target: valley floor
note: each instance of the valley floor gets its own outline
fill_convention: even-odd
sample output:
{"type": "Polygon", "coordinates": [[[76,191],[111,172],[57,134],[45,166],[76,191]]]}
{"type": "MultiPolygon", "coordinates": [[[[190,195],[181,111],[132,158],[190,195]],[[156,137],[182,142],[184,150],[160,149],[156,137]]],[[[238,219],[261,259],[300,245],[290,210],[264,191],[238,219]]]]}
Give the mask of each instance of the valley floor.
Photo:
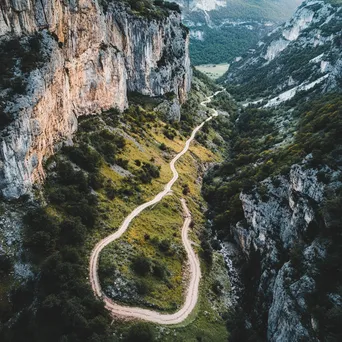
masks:
{"type": "Polygon", "coordinates": [[[226,63],[222,63],[220,64],[209,64],[197,65],[195,68],[199,71],[203,73],[207,76],[213,79],[217,79],[225,74],[229,69],[230,64],[226,63]]]}

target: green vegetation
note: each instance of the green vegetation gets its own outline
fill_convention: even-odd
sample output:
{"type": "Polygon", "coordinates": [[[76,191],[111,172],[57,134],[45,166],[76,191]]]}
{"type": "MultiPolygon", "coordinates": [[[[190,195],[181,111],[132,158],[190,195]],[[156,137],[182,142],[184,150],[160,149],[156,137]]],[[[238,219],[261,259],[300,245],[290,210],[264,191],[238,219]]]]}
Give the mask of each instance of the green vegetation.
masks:
{"type": "MultiPolygon", "coordinates": [[[[179,198],[185,196],[194,219],[191,236],[198,252],[203,257],[202,270],[205,281],[201,283],[201,296],[199,305],[192,317],[180,327],[174,327],[163,330],[159,326],[132,322],[128,323],[117,320],[111,326],[111,320],[101,301],[95,298],[88,282],[88,258],[95,243],[117,229],[125,216],[135,207],[153,196],[160,191],[171,177],[168,164],[173,154],[181,150],[191,128],[197,118],[193,116],[191,124],[185,120],[199,108],[198,101],[204,98],[198,90],[193,92],[183,111],[183,120],[179,123],[163,123],[146,98],[140,106],[137,101],[122,114],[113,109],[100,115],[84,117],[79,120],[79,129],[73,140],[73,145],[64,147],[46,162],[46,181],[44,187],[38,192],[35,207],[26,216],[25,223],[23,257],[33,265],[33,277],[28,283],[13,285],[8,306],[1,302],[0,340],[5,341],[115,341],[119,340],[134,341],[139,334],[139,341],[178,340],[194,341],[201,336],[208,341],[226,341],[227,333],[222,315],[227,311],[227,304],[222,299],[222,293],[228,293],[229,286],[222,261],[205,242],[203,209],[204,203],[200,196],[200,184],[196,181],[200,175],[201,163],[219,161],[219,156],[195,142],[188,153],[177,164],[180,177],[174,189],[174,195],[166,197],[161,203],[143,213],[135,220],[123,238],[108,246],[100,256],[99,274],[103,288],[113,299],[130,304],[154,308],[164,311],[174,311],[182,305],[184,286],[184,252],[180,232],[183,220],[179,198]],[[220,285],[214,282],[221,272],[220,285]],[[129,297],[125,298],[125,290],[129,291],[129,297]],[[119,294],[120,286],[124,290],[119,294]]],[[[7,272],[13,267],[5,257],[0,259],[0,272],[7,272]]],[[[0,296],[6,295],[9,286],[3,278],[0,296]]],[[[214,130],[207,126],[206,133],[210,141],[215,138],[214,130]]],[[[204,83],[198,79],[197,86],[209,93],[204,83]]]]}
{"type": "Polygon", "coordinates": [[[203,195],[214,209],[214,224],[221,238],[229,233],[229,226],[243,219],[243,214],[239,197],[241,191],[250,192],[261,181],[270,176],[275,177],[280,174],[287,175],[291,165],[302,160],[306,155],[313,153],[309,165],[315,167],[325,164],[333,168],[337,168],[336,159],[336,146],[342,143],[339,132],[342,128],[341,113],[342,104],[339,94],[327,96],[315,102],[308,103],[301,106],[296,113],[298,117],[298,132],[292,143],[274,149],[274,145],[281,142],[276,128],[272,120],[274,114],[273,110],[247,108],[240,111],[236,125],[225,128],[226,132],[225,136],[229,137],[231,142],[228,156],[225,162],[213,169],[204,180],[203,195]]]}
{"type": "MultiPolygon", "coordinates": [[[[314,70],[313,64],[308,62],[315,57],[326,51],[329,47],[325,45],[321,47],[300,49],[290,48],[283,51],[281,55],[277,58],[259,68],[255,68],[255,65],[251,65],[244,68],[242,76],[237,78],[236,81],[242,84],[235,86],[233,82],[227,89],[237,101],[242,101],[249,99],[265,98],[269,95],[272,94],[279,84],[279,80],[285,79],[286,75],[290,74],[292,78],[300,84],[310,79],[319,70],[314,70]]],[[[289,86],[281,91],[286,91],[294,86],[289,86]]]]}
{"type": "Polygon", "coordinates": [[[328,195],[322,209],[323,216],[325,220],[320,221],[320,225],[319,229],[321,238],[328,246],[327,252],[325,258],[318,263],[318,271],[315,278],[317,286],[316,291],[309,296],[309,304],[310,310],[317,321],[319,327],[318,334],[318,338],[323,341],[339,341],[342,337],[342,329],[341,325],[342,313],[340,302],[333,300],[333,295],[336,299],[341,297],[342,271],[342,240],[341,229],[342,221],[340,211],[342,203],[342,187],[340,186],[335,192],[328,195]]]}
{"type": "MultiPolygon", "coordinates": [[[[302,161],[308,155],[312,156],[307,160],[306,167],[319,169],[318,178],[325,183],[329,183],[329,178],[324,170],[327,166],[332,170],[338,170],[341,166],[341,150],[342,142],[340,134],[342,127],[342,104],[341,97],[338,93],[322,96],[297,106],[292,115],[296,123],[296,135],[287,143],[282,143],[282,138],[275,124],[279,114],[285,112],[287,108],[273,109],[272,110],[248,108],[241,109],[238,115],[233,112],[232,121],[236,124],[222,125],[213,126],[227,139],[231,141],[225,161],[214,167],[204,180],[203,195],[210,205],[209,218],[213,220],[213,226],[219,238],[230,238],[230,227],[238,222],[245,224],[240,198],[241,191],[252,194],[257,192],[263,201],[267,200],[268,192],[266,187],[259,182],[270,176],[275,187],[280,182],[279,175],[288,176],[291,166],[302,161]]],[[[323,244],[329,246],[327,254],[323,261],[317,261],[317,270],[312,271],[319,285],[315,293],[309,296],[310,310],[319,323],[319,339],[337,341],[341,338],[340,320],[341,313],[337,305],[329,299],[329,294],[334,293],[339,294],[340,277],[341,257],[338,208],[341,200],[340,188],[334,188],[323,207],[317,209],[317,218],[309,227],[304,237],[287,253],[283,250],[283,258],[291,261],[291,265],[295,268],[295,276],[297,280],[306,270],[303,263],[303,248],[315,238],[323,238],[323,244]]],[[[241,273],[242,281],[246,286],[241,309],[228,316],[227,326],[230,333],[230,341],[256,341],[263,340],[265,332],[262,327],[263,321],[267,321],[267,317],[258,317],[253,329],[245,326],[246,314],[252,310],[256,290],[254,285],[261,276],[260,252],[251,247],[248,261],[243,265],[241,273]]]]}
{"type": "MultiPolygon", "coordinates": [[[[149,19],[163,19],[169,15],[170,11],[175,11],[180,13],[180,9],[177,3],[160,0],[119,0],[126,4],[133,14],[145,17],[149,19]]],[[[114,2],[114,0],[99,0],[100,4],[106,13],[111,2],[114,2]]]]}
{"type": "Polygon", "coordinates": [[[63,339],[70,339],[74,341],[91,341],[95,339],[106,341],[108,337],[110,320],[101,302],[96,300],[90,288],[84,281],[88,273],[87,266],[84,262],[87,258],[87,250],[84,245],[86,238],[94,229],[98,214],[96,207],[97,199],[91,192],[87,182],[88,178],[83,171],[75,171],[70,163],[58,160],[56,167],[56,177],[48,179],[47,186],[47,193],[51,204],[45,208],[38,208],[29,212],[26,217],[26,229],[24,239],[24,247],[30,251],[26,256],[30,260],[39,276],[36,281],[18,287],[11,295],[13,313],[18,311],[18,316],[11,327],[8,326],[1,331],[1,340],[8,341],[59,341],[63,339]],[[61,190],[61,197],[56,198],[57,189],[61,190]]]}
{"type": "MultiPolygon", "coordinates": [[[[229,92],[239,101],[259,99],[277,95],[281,92],[288,90],[299,84],[312,82],[323,76],[319,63],[314,63],[313,59],[324,54],[324,60],[332,64],[338,63],[340,47],[341,24],[342,20],[337,14],[326,24],[324,15],[319,22],[310,23],[310,26],[300,32],[300,38],[304,41],[309,41],[314,36],[313,33],[319,30],[322,37],[329,37],[334,36],[334,39],[328,40],[316,47],[299,43],[291,42],[277,57],[270,61],[266,61],[263,56],[265,56],[270,43],[276,41],[281,38],[281,31],[275,31],[271,34],[262,38],[262,41],[266,44],[256,47],[256,51],[253,55],[243,54],[244,59],[240,62],[232,63],[228,77],[230,82],[229,87],[229,92]]],[[[314,3],[312,10],[316,11],[322,7],[322,4],[314,3]]]]}
{"type": "Polygon", "coordinates": [[[235,57],[245,55],[249,48],[254,48],[258,41],[273,28],[265,25],[265,21],[276,23],[283,22],[289,18],[302,1],[298,0],[287,0],[283,1],[265,0],[228,0],[225,7],[220,7],[216,10],[210,11],[209,15],[213,27],[208,27],[204,16],[199,12],[195,13],[191,12],[188,16],[189,21],[204,23],[199,27],[194,27],[193,30],[203,32],[203,40],[195,39],[191,39],[190,46],[190,50],[191,60],[194,65],[226,63],[231,63],[235,57]],[[228,19],[236,24],[221,24],[228,19]]]}
{"type": "Polygon", "coordinates": [[[201,31],[203,31],[204,40],[191,39],[190,44],[190,50],[191,60],[194,65],[209,64],[229,63],[233,61],[235,57],[241,56],[243,54],[250,48],[254,46],[259,40],[263,31],[258,26],[251,30],[242,25],[232,26],[226,25],[218,28],[200,27],[201,31]]]}
{"type": "Polygon", "coordinates": [[[212,12],[212,18],[215,20],[228,17],[232,18],[241,19],[269,20],[277,21],[278,22],[282,22],[289,18],[295,10],[295,8],[301,4],[301,0],[285,0],[281,2],[270,0],[227,0],[227,8],[221,8],[218,10],[212,12]]]}

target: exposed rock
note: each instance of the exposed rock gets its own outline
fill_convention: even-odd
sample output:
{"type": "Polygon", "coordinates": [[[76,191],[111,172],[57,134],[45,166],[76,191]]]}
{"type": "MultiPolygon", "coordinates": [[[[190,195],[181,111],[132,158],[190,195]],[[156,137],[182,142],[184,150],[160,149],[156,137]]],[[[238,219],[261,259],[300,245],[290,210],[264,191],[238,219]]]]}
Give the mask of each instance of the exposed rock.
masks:
{"type": "Polygon", "coordinates": [[[30,190],[32,183],[44,179],[43,158],[53,153],[54,144],[62,138],[71,135],[77,128],[77,116],[101,112],[112,107],[117,107],[121,110],[127,106],[127,90],[139,92],[146,95],[155,96],[173,92],[180,104],[184,101],[191,82],[191,73],[188,52],[188,35],[177,12],[172,12],[162,19],[149,20],[129,13],[121,2],[111,2],[105,14],[97,1],[83,0],[69,2],[56,0],[38,2],[31,0],[5,0],[0,15],[0,33],[1,41],[5,41],[8,37],[30,35],[40,31],[46,57],[46,61],[42,67],[31,72],[28,77],[28,83],[25,95],[15,97],[6,103],[6,112],[16,118],[1,134],[0,161],[0,190],[5,198],[16,198],[30,190]]]}
{"type": "Polygon", "coordinates": [[[324,0],[306,0],[297,10],[290,20],[267,35],[258,43],[258,47],[244,58],[232,63],[230,68],[228,77],[229,83],[243,85],[243,92],[247,99],[258,88],[258,94],[262,94],[263,98],[247,103],[269,107],[277,106],[291,99],[298,93],[314,89],[321,93],[340,87],[340,80],[342,76],[342,57],[340,45],[342,12],[339,5],[324,0]]]}
{"type": "Polygon", "coordinates": [[[289,286],[286,282],[293,282],[292,275],[293,270],[287,262],[279,271],[274,283],[273,292],[273,301],[269,311],[268,326],[268,341],[287,341],[305,339],[312,341],[317,341],[317,339],[312,337],[310,333],[310,326],[304,327],[303,324],[302,313],[304,314],[307,307],[305,301],[305,296],[310,293],[315,289],[315,284],[313,279],[306,275],[289,286]]]}
{"type": "Polygon", "coordinates": [[[164,116],[166,120],[176,121],[180,121],[181,112],[180,111],[180,104],[177,98],[175,98],[171,100],[170,101],[166,100],[159,104],[155,109],[161,112],[164,116]]]}
{"type": "Polygon", "coordinates": [[[312,318],[307,310],[306,295],[315,290],[315,283],[312,276],[314,274],[316,261],[324,257],[325,249],[317,239],[310,244],[303,251],[305,273],[298,279],[295,271],[290,262],[284,262],[284,255],[289,255],[290,250],[303,238],[309,225],[315,218],[316,207],[322,202],[325,186],[317,180],[317,170],[307,168],[304,161],[303,165],[293,165],[288,177],[279,177],[276,187],[269,178],[263,181],[262,185],[266,190],[266,194],[261,195],[257,189],[248,194],[241,193],[240,198],[243,204],[244,214],[247,223],[239,222],[233,229],[233,233],[238,244],[245,255],[249,256],[254,250],[260,254],[260,278],[256,285],[257,291],[257,298],[253,308],[254,315],[261,317],[266,311],[268,319],[266,322],[268,341],[298,341],[302,339],[316,341],[313,333],[312,318]]]}

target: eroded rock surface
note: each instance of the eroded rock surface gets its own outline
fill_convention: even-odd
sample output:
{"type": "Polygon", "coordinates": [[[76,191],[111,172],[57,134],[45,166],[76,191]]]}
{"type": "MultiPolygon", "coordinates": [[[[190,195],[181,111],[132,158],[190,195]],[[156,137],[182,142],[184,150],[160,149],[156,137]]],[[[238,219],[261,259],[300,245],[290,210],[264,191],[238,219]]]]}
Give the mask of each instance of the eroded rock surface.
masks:
{"type": "Polygon", "coordinates": [[[41,44],[45,62],[39,67],[26,73],[16,70],[15,77],[25,78],[26,86],[24,94],[9,96],[8,90],[3,87],[0,92],[5,101],[2,101],[2,111],[14,119],[0,132],[0,191],[5,198],[16,198],[28,191],[33,183],[44,179],[43,162],[44,158],[53,153],[55,143],[68,136],[77,129],[77,116],[97,113],[116,106],[122,111],[127,105],[127,91],[135,91],[152,96],[174,93],[179,103],[184,102],[191,80],[190,60],[188,54],[188,33],[181,23],[180,15],[176,12],[170,12],[159,19],[149,19],[133,14],[120,2],[111,2],[105,10],[100,6],[98,1],[84,0],[67,1],[53,0],[36,1],[32,0],[1,1],[0,23],[0,43],[5,44],[10,40],[18,39],[22,42],[30,36],[37,35],[41,44]]]}

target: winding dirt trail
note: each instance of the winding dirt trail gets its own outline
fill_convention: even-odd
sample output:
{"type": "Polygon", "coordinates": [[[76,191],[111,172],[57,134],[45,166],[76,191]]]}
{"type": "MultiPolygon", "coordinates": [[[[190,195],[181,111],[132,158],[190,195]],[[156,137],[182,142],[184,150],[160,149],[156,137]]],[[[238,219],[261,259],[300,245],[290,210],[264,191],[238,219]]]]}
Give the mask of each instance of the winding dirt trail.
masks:
{"type": "MultiPolygon", "coordinates": [[[[196,134],[203,126],[207,122],[218,115],[216,110],[212,108],[213,114],[194,129],[190,137],[186,142],[183,150],[176,155],[170,163],[170,168],[173,174],[173,178],[165,185],[164,190],[159,193],[151,200],[135,208],[125,219],[120,227],[117,231],[98,242],[91,253],[90,262],[89,277],[92,288],[95,295],[103,300],[106,308],[110,311],[113,316],[126,317],[140,319],[160,324],[169,325],[180,323],[186,319],[195,307],[198,299],[199,282],[201,277],[200,263],[198,258],[191,246],[191,242],[188,238],[188,232],[191,221],[191,215],[184,199],[181,200],[185,218],[182,229],[182,239],[188,258],[190,269],[190,279],[187,290],[185,301],[180,310],[172,314],[163,314],[156,311],[135,307],[124,306],[115,303],[102,292],[98,274],[98,269],[99,255],[103,248],[112,242],[120,238],[128,228],[132,220],[148,207],[152,206],[162,200],[162,198],[170,192],[172,187],[177,180],[179,175],[175,167],[175,162],[188,151],[190,145],[196,134]]],[[[224,90],[218,91],[201,103],[203,107],[215,96],[224,90]]]]}

